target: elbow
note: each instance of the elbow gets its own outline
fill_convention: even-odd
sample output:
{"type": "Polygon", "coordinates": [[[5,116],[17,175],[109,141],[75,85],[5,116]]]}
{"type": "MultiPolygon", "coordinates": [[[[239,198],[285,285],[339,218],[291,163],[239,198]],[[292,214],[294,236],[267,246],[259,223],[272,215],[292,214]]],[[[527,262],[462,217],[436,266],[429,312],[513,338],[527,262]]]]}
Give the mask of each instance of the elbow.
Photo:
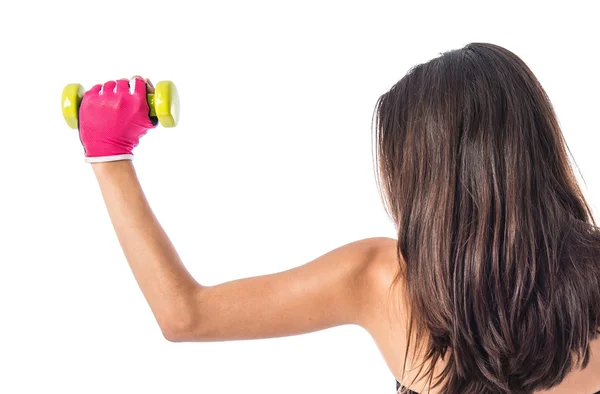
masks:
{"type": "Polygon", "coordinates": [[[162,330],[163,336],[167,341],[174,343],[190,342],[190,341],[186,335],[182,335],[181,333],[177,332],[162,330]]]}
{"type": "Polygon", "coordinates": [[[172,306],[168,312],[162,315],[162,318],[157,320],[164,338],[170,342],[189,342],[201,340],[201,319],[197,304],[198,300],[196,294],[187,298],[185,303],[172,304],[172,306]]]}
{"type": "Polygon", "coordinates": [[[158,320],[159,325],[164,338],[170,342],[193,342],[202,341],[204,336],[205,324],[201,324],[205,319],[201,316],[199,304],[201,300],[200,297],[200,288],[186,297],[185,302],[173,304],[168,313],[162,315],[162,319],[158,320]]]}
{"type": "Polygon", "coordinates": [[[195,324],[195,320],[187,316],[179,316],[175,317],[171,317],[166,319],[161,323],[159,325],[164,338],[170,342],[189,342],[194,340],[195,324]]]}

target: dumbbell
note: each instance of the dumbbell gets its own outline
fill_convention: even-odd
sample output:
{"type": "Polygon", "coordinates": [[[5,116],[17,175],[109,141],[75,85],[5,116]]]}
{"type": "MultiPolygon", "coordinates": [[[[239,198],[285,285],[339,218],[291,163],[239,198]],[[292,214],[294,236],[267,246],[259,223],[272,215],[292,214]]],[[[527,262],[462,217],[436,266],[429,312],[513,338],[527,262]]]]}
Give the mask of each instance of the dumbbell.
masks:
{"type": "MultiPolygon", "coordinates": [[[[159,81],[156,86],[154,93],[147,94],[147,100],[150,110],[149,116],[157,118],[160,123],[163,127],[175,127],[179,119],[179,101],[177,89],[172,81],[159,81]]],[[[81,84],[73,83],[65,86],[62,93],[62,113],[65,120],[69,127],[73,129],[78,129],[78,119],[79,107],[85,91],[81,84]]]]}

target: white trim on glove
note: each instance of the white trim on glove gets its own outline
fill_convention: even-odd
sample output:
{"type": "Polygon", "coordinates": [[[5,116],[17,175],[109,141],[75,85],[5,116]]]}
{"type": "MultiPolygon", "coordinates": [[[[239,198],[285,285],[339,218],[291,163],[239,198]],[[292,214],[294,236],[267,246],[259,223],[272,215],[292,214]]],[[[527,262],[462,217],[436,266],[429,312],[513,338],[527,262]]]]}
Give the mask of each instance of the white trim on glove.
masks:
{"type": "Polygon", "coordinates": [[[124,160],[133,160],[133,154],[124,154],[120,155],[111,156],[95,157],[85,157],[85,162],[90,163],[106,162],[124,160]]]}

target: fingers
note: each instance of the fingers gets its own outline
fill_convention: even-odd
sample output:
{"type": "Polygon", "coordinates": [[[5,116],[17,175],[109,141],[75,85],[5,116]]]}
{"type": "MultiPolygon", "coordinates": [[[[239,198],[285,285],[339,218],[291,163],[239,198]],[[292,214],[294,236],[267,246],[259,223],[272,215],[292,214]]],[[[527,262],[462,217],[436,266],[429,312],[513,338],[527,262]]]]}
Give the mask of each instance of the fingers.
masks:
{"type": "Polygon", "coordinates": [[[142,78],[141,76],[137,75],[131,78],[137,80],[143,80],[146,88],[146,92],[150,93],[154,93],[154,87],[151,81],[147,78],[142,78]]]}
{"type": "Polygon", "coordinates": [[[116,83],[116,92],[123,93],[130,93],[130,87],[129,80],[127,79],[118,79],[116,83]]]}
{"type": "Polygon", "coordinates": [[[103,85],[102,84],[98,84],[94,86],[86,93],[95,95],[99,94],[100,90],[101,90],[103,85]]]}
{"type": "Polygon", "coordinates": [[[152,83],[149,79],[145,79],[145,80],[147,84],[147,86],[148,92],[153,93],[154,93],[155,89],[152,83]]]}
{"type": "Polygon", "coordinates": [[[134,76],[133,78],[132,76],[132,81],[134,81],[135,85],[134,89],[134,93],[139,94],[146,94],[147,91],[150,91],[149,87],[147,87],[147,82],[142,77],[138,76],[134,76]]]}
{"type": "Polygon", "coordinates": [[[133,80],[135,84],[134,89],[134,93],[141,94],[143,93],[144,95],[146,92],[146,84],[144,80],[140,77],[135,77],[131,79],[133,80]]]}
{"type": "Polygon", "coordinates": [[[131,94],[139,94],[154,93],[154,87],[149,79],[145,79],[140,76],[135,76],[130,80],[123,78],[116,81],[109,81],[102,84],[98,84],[92,87],[88,92],[88,93],[96,95],[109,94],[118,92],[121,93],[129,92],[131,94]]]}
{"type": "Polygon", "coordinates": [[[116,82],[114,81],[109,81],[103,84],[101,95],[102,94],[110,94],[115,92],[116,82]]]}

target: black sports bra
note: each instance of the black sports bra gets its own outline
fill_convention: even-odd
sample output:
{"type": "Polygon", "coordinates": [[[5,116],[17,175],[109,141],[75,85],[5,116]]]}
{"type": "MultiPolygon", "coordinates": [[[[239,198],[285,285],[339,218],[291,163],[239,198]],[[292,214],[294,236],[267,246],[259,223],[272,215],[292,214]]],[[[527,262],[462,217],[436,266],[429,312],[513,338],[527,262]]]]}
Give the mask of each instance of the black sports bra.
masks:
{"type": "Polygon", "coordinates": [[[400,393],[405,394],[420,394],[411,390],[405,389],[405,387],[400,385],[400,384],[397,380],[396,382],[396,390],[398,393],[398,390],[401,386],[404,391],[400,391],[400,393]]]}
{"type": "MultiPolygon", "coordinates": [[[[414,391],[405,389],[403,385],[402,387],[398,381],[396,381],[396,392],[401,387],[406,391],[401,391],[402,394],[420,394],[414,391]]],[[[593,394],[600,394],[600,391],[597,392],[593,394]]]]}

